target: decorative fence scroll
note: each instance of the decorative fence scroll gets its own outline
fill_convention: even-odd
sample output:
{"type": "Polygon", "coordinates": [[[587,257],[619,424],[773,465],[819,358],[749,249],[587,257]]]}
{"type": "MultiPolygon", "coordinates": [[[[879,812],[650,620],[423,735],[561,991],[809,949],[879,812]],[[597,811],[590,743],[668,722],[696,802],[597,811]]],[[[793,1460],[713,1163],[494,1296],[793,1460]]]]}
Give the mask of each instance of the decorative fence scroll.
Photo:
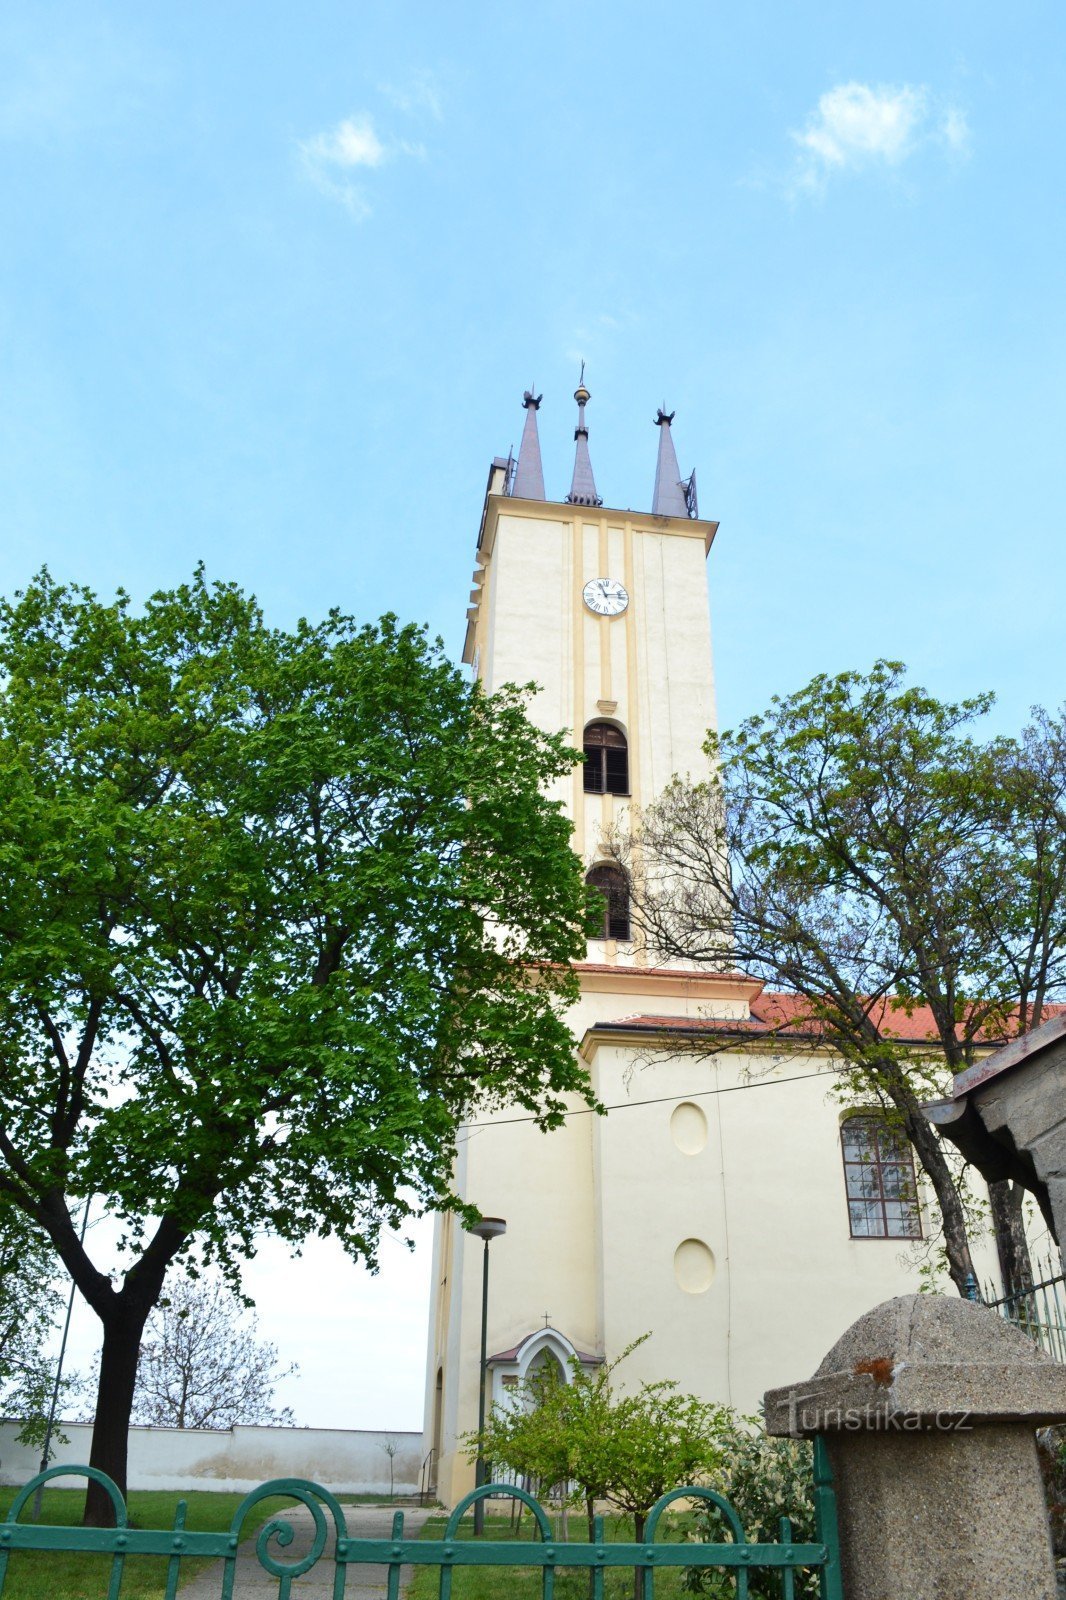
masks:
{"type": "Polygon", "coordinates": [[[404,1569],[435,1568],[439,1574],[439,1600],[452,1600],[453,1572],[463,1566],[519,1567],[541,1571],[542,1600],[554,1600],[556,1573],[561,1569],[590,1569],[592,1600],[604,1600],[604,1577],[608,1568],[633,1568],[642,1574],[644,1600],[655,1600],[655,1574],[664,1568],[716,1568],[732,1574],[738,1600],[749,1600],[751,1573],[765,1571],[775,1575],[782,1600],[795,1600],[795,1573],[802,1568],[818,1571],[822,1600],[843,1600],[833,1488],[822,1441],[815,1441],[816,1543],[793,1542],[788,1518],[783,1517],[777,1543],[747,1543],[736,1511],[723,1497],[706,1488],[677,1489],[662,1497],[648,1515],[645,1538],[639,1543],[605,1540],[603,1518],[596,1518],[592,1542],[557,1542],[548,1515],[532,1496],[516,1486],[488,1484],[470,1493],[451,1513],[441,1539],[405,1539],[403,1511],[394,1513],[391,1539],[351,1538],[341,1505],[326,1488],[303,1479],[267,1481],[244,1498],[227,1533],[194,1531],[185,1528],[186,1503],[179,1501],[171,1530],[145,1530],[128,1526],[125,1502],[114,1483],[95,1468],[60,1465],[49,1468],[21,1489],[0,1529],[0,1600],[12,1551],[85,1552],[111,1558],[107,1600],[121,1600],[125,1561],[133,1554],[167,1559],[165,1600],[176,1600],[185,1559],[211,1557],[222,1562],[218,1600],[240,1600],[236,1563],[246,1516],[265,1497],[285,1497],[309,1509],[314,1529],[309,1549],[287,1561],[296,1532],[284,1513],[272,1516],[255,1534],[255,1555],[262,1569],[277,1579],[277,1600],[289,1600],[292,1582],[321,1564],[335,1600],[343,1600],[352,1567],[379,1566],[387,1570],[387,1600],[399,1600],[404,1569]],[[108,1529],[35,1524],[19,1520],[41,1483],[75,1475],[94,1479],[106,1489],[115,1508],[116,1526],[108,1529]],[[521,1501],[531,1512],[540,1539],[504,1542],[459,1538],[460,1522],[476,1500],[495,1496],[521,1501]],[[656,1537],[662,1513],[673,1501],[699,1499],[717,1506],[730,1537],[721,1543],[661,1542],[656,1537]]]}

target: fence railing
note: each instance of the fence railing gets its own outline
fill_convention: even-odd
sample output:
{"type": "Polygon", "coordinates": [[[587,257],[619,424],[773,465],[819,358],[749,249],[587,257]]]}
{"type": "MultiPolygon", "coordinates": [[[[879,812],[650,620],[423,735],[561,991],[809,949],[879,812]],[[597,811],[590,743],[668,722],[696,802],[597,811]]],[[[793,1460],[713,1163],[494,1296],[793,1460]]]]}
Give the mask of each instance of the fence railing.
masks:
{"type": "Polygon", "coordinates": [[[1012,1295],[994,1296],[987,1285],[981,1298],[984,1303],[1027,1334],[1056,1360],[1066,1363],[1066,1280],[1061,1272],[1056,1272],[1053,1262],[1049,1259],[1036,1265],[1037,1280],[1030,1289],[1012,1295]]]}
{"type": "MultiPolygon", "coordinates": [[[[308,1509],[314,1526],[309,1549],[288,1561],[281,1558],[297,1535],[286,1514],[274,1514],[254,1535],[254,1554],[260,1568],[277,1580],[277,1600],[289,1600],[292,1582],[322,1563],[328,1580],[332,1566],[332,1600],[343,1600],[349,1571],[367,1566],[385,1568],[386,1600],[399,1600],[404,1568],[437,1568],[439,1600],[451,1600],[454,1571],[465,1566],[523,1567],[540,1571],[542,1600],[553,1600],[556,1573],[561,1569],[588,1568],[592,1600],[603,1600],[605,1573],[612,1568],[630,1568],[641,1574],[644,1600],[654,1600],[655,1576],[662,1569],[723,1569],[734,1577],[737,1600],[748,1600],[752,1573],[774,1573],[783,1600],[794,1600],[796,1572],[809,1568],[818,1573],[821,1600],[843,1600],[834,1492],[823,1442],[814,1442],[816,1539],[813,1543],[794,1542],[788,1517],[781,1517],[777,1543],[746,1543],[740,1520],[728,1501],[708,1488],[679,1488],[662,1497],[649,1514],[641,1543],[606,1541],[603,1518],[596,1518],[592,1542],[557,1542],[548,1515],[533,1497],[515,1485],[486,1485],[466,1496],[451,1513],[440,1539],[405,1539],[403,1511],[394,1514],[390,1539],[362,1539],[349,1536],[342,1507],[328,1490],[307,1480],[281,1479],[264,1483],[244,1498],[227,1533],[194,1531],[185,1528],[185,1502],[179,1502],[171,1530],[146,1530],[128,1526],[125,1502],[113,1482],[96,1469],[59,1464],[40,1474],[19,1492],[0,1528],[0,1597],[4,1589],[11,1554],[19,1552],[83,1552],[112,1558],[106,1600],[121,1600],[125,1562],[133,1555],[167,1558],[164,1600],[175,1600],[185,1560],[212,1556],[219,1561],[219,1600],[233,1600],[243,1525],[250,1510],[266,1497],[283,1496],[308,1509]],[[42,1482],[75,1474],[103,1485],[114,1506],[116,1527],[104,1529],[20,1522],[20,1516],[42,1482]],[[520,1499],[532,1514],[539,1538],[519,1542],[460,1538],[460,1523],[476,1500],[496,1495],[520,1499]],[[663,1512],[678,1501],[704,1500],[718,1509],[728,1536],[723,1542],[665,1542],[656,1538],[663,1512]]],[[[263,1594],[259,1576],[254,1593],[263,1594]]]]}

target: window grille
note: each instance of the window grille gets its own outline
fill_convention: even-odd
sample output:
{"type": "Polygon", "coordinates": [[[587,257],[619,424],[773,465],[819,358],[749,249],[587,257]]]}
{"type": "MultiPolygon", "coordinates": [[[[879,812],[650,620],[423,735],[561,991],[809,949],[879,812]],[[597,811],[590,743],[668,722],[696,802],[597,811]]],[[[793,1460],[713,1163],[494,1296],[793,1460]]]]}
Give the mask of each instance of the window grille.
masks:
{"type": "Polygon", "coordinates": [[[857,1238],[915,1239],[922,1236],[912,1153],[904,1132],[874,1115],[855,1115],[847,1118],[840,1128],[851,1236],[857,1238]]]}

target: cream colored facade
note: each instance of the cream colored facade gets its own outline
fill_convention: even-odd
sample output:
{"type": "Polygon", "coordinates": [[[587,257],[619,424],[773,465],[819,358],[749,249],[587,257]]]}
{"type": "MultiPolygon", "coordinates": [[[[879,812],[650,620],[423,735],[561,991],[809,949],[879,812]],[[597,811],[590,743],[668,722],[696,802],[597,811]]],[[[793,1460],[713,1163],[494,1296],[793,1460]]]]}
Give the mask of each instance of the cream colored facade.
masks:
{"type": "MultiPolygon", "coordinates": [[[[760,986],[747,978],[657,968],[653,952],[604,940],[591,945],[571,1026],[607,1116],[590,1115],[577,1100],[566,1126],[547,1136],[505,1112],[462,1131],[457,1152],[457,1189],[485,1215],[506,1218],[507,1234],[492,1243],[488,1335],[493,1400],[545,1350],[609,1359],[646,1331],[653,1335],[629,1360],[631,1379],[673,1377],[687,1390],[752,1411],[767,1388],[809,1373],[851,1320],[883,1299],[919,1287],[912,1248],[900,1240],[851,1239],[830,1059],[744,1039],[710,1058],[664,1046],[663,1028],[634,1018],[717,1019],[743,1029],[760,986]]],[[[703,771],[702,741],[716,720],[705,563],[716,523],[508,497],[503,466],[494,467],[480,533],[465,655],[488,689],[534,680],[540,687],[530,713],[545,730],[566,729],[577,746],[589,721],[613,721],[628,737],[631,799],[646,803],[676,774],[703,771]],[[597,618],[582,602],[583,585],[600,576],[623,582],[630,602],[618,618],[597,618]]],[[[436,1228],[427,1380],[425,1449],[432,1450],[438,1494],[450,1505],[473,1484],[473,1473],[459,1442],[477,1423],[482,1247],[446,1216],[436,1228]]],[[[574,818],[576,847],[588,867],[596,862],[601,831],[629,798],[586,794],[580,767],[561,796],[574,818]]]]}

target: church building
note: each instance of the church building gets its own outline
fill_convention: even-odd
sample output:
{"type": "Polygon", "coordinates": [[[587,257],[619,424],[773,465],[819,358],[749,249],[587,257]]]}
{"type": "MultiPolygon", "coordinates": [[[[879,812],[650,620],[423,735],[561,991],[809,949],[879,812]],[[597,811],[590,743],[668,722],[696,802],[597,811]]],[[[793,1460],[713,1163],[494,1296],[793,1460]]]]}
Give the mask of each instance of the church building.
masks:
{"type": "MultiPolygon", "coordinates": [[[[448,1505],[474,1485],[462,1439],[477,1428],[482,1328],[483,1250],[491,1252],[487,1310],[488,1404],[505,1397],[538,1363],[612,1360],[643,1333],[652,1336],[629,1357],[620,1379],[673,1378],[687,1391],[753,1413],[766,1389],[811,1372],[847,1324],[882,1300],[918,1289],[918,1251],[930,1224],[908,1147],[872,1113],[844,1111],[831,1091],[832,1056],[789,1022],[789,1001],[742,974],[664,966],[631,935],[625,878],[603,858],[602,834],[626,806],[650,802],[674,776],[705,774],[704,739],[716,720],[706,565],[719,524],[699,515],[694,474],[681,478],[672,435],[673,415],[661,411],[650,510],[608,509],[596,489],[586,419],[590,395],[582,380],[576,394],[575,460],[569,493],[557,501],[546,496],[538,432],[540,397],[528,392],[518,460],[493,460],[478,535],[464,657],[489,692],[508,682],[537,682],[529,715],[547,731],[565,730],[587,759],[560,788],[588,879],[603,890],[603,923],[578,969],[581,995],[569,1021],[606,1116],[594,1115],[576,1098],[564,1127],[546,1135],[513,1111],[484,1116],[459,1132],[456,1189],[485,1216],[503,1219],[507,1229],[486,1246],[449,1215],[436,1219],[428,1356],[425,1441],[430,1480],[448,1505]]],[[[920,1013],[900,1022],[922,1039],[928,1031],[920,1013]]]]}

